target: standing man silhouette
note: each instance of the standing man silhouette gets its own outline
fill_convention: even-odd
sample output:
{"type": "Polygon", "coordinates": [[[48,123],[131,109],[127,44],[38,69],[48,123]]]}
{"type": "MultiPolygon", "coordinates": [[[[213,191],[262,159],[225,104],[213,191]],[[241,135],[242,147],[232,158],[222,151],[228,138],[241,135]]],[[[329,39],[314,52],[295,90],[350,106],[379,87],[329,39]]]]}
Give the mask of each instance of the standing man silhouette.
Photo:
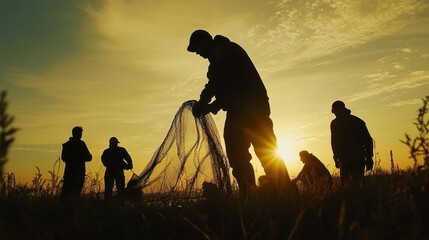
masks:
{"type": "Polygon", "coordinates": [[[62,151],[61,158],[65,163],[65,167],[62,190],[60,194],[60,199],[64,201],[64,200],[73,199],[79,197],[84,184],[85,174],[86,170],[85,167],[85,163],[92,160],[92,156],[89,151],[84,141],[81,140],[82,136],[83,128],[79,126],[77,126],[72,129],[72,136],[67,142],[62,145],[62,151]]]}
{"type": "Polygon", "coordinates": [[[210,113],[216,114],[221,109],[227,112],[224,130],[224,137],[227,155],[235,177],[238,183],[240,191],[240,197],[246,197],[249,189],[255,186],[255,177],[254,170],[250,162],[252,157],[248,149],[252,145],[256,154],[260,161],[269,180],[276,185],[283,185],[291,183],[284,161],[276,154],[277,146],[276,137],[273,130],[273,123],[270,117],[270,109],[269,100],[266,89],[254,65],[244,49],[224,36],[218,35],[213,38],[206,30],[197,30],[192,33],[187,50],[195,53],[208,60],[210,64],[207,73],[208,81],[201,93],[199,101],[193,108],[193,113],[196,117],[210,113]]]}
{"type": "Polygon", "coordinates": [[[372,138],[363,120],[351,114],[350,110],[346,108],[344,102],[340,101],[335,101],[332,105],[332,113],[334,113],[336,117],[330,124],[331,136],[331,144],[334,156],[335,166],[340,169],[340,177],[342,185],[347,184],[351,184],[360,186],[363,183],[365,167],[366,166],[367,170],[372,170],[373,166],[373,143],[372,138]]]}
{"type": "Polygon", "coordinates": [[[132,169],[133,165],[131,157],[127,151],[124,147],[119,147],[117,143],[120,143],[116,137],[111,137],[109,140],[109,148],[105,149],[101,157],[102,162],[106,169],[104,178],[105,184],[105,200],[109,200],[112,196],[113,188],[115,182],[118,196],[124,191],[125,187],[125,180],[124,169],[132,169]]]}

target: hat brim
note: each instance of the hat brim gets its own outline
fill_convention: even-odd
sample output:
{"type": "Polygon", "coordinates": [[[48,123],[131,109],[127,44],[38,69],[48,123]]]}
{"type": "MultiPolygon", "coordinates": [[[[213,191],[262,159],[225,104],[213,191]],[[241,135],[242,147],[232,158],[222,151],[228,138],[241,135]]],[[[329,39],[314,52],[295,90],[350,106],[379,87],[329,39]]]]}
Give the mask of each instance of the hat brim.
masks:
{"type": "Polygon", "coordinates": [[[196,52],[196,47],[191,45],[190,44],[187,48],[187,51],[190,52],[196,52]]]}

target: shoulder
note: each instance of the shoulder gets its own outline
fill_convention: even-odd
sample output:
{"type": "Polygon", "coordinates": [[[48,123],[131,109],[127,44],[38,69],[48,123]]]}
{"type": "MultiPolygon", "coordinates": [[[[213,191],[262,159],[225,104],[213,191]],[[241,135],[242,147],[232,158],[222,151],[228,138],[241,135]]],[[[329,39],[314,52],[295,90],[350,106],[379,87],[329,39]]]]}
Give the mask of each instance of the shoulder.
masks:
{"type": "Polygon", "coordinates": [[[336,126],[334,125],[338,124],[339,120],[340,119],[336,118],[332,120],[330,124],[331,127],[336,126]]]}
{"type": "Polygon", "coordinates": [[[77,142],[79,146],[86,148],[87,147],[86,143],[82,140],[80,140],[77,142]]]}
{"type": "Polygon", "coordinates": [[[126,148],[122,147],[119,147],[119,150],[124,153],[128,153],[127,152],[126,148]]]}
{"type": "Polygon", "coordinates": [[[241,53],[245,53],[244,49],[238,44],[229,40],[228,38],[221,35],[216,35],[214,38],[215,56],[216,54],[221,55],[217,57],[220,57],[233,54],[241,53]]]}
{"type": "Polygon", "coordinates": [[[350,115],[350,119],[354,122],[358,124],[362,124],[365,125],[365,121],[364,121],[360,118],[354,115],[350,115]]]}
{"type": "Polygon", "coordinates": [[[321,162],[319,158],[312,154],[310,155],[313,161],[316,162],[321,162]]]}

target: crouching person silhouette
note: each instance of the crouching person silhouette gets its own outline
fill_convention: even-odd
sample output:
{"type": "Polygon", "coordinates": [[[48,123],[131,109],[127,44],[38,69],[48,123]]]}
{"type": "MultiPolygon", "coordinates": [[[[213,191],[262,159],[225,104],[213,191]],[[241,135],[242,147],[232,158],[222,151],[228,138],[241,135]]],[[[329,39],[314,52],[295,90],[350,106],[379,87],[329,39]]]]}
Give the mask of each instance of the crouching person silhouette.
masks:
{"type": "Polygon", "coordinates": [[[124,169],[132,169],[133,165],[131,157],[127,151],[124,147],[119,147],[117,143],[120,143],[116,137],[111,137],[109,141],[109,148],[105,149],[101,157],[101,160],[106,169],[104,177],[105,187],[105,200],[110,200],[113,195],[113,191],[114,183],[116,184],[117,194],[119,196],[122,194],[125,188],[125,180],[124,169]]]}
{"type": "Polygon", "coordinates": [[[326,188],[331,189],[332,183],[332,177],[329,171],[321,161],[317,157],[305,150],[304,150],[299,153],[300,159],[304,164],[304,166],[296,178],[291,182],[296,183],[300,181],[303,185],[303,189],[310,189],[314,187],[326,188]]]}
{"type": "Polygon", "coordinates": [[[192,33],[187,50],[195,53],[208,60],[210,64],[207,72],[208,82],[200,95],[200,99],[193,108],[193,113],[195,117],[211,113],[216,114],[221,109],[227,112],[224,129],[224,136],[226,151],[233,174],[239,184],[240,198],[246,198],[249,189],[256,186],[254,170],[250,162],[252,158],[248,148],[252,145],[266,173],[266,178],[276,185],[284,186],[291,185],[290,179],[284,162],[277,154],[277,141],[273,129],[273,123],[270,117],[270,109],[269,100],[266,89],[254,65],[244,49],[224,36],[218,35],[213,38],[206,30],[197,30],[192,33]],[[214,96],[215,100],[211,101],[214,96]]]}

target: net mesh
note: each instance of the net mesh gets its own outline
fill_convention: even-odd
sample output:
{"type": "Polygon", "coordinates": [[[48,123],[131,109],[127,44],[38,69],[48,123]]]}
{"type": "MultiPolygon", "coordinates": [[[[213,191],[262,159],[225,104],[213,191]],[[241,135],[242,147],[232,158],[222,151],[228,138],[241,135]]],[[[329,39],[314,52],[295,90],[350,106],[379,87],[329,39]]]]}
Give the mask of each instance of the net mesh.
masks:
{"type": "Polygon", "coordinates": [[[192,115],[192,108],[197,101],[191,100],[182,104],[175,116],[170,128],[164,140],[160,146],[155,152],[152,158],[140,175],[134,174],[127,186],[129,188],[141,188],[144,193],[159,193],[168,196],[197,196],[201,194],[204,183],[215,184],[220,191],[231,192],[231,185],[228,164],[219,140],[219,134],[215,124],[210,114],[197,118],[192,115]]]}

